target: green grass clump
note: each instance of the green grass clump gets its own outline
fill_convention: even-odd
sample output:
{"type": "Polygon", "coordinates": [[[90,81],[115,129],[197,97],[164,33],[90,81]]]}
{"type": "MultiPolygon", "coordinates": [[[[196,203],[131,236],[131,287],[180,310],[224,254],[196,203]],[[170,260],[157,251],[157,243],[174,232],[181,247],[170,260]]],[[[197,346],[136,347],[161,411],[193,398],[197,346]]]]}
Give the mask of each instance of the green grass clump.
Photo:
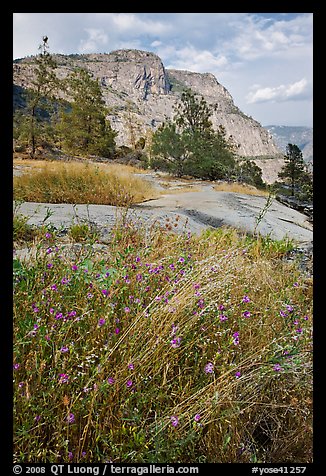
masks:
{"type": "Polygon", "coordinates": [[[89,225],[86,223],[78,223],[73,225],[72,225],[69,230],[69,235],[72,239],[72,240],[76,242],[97,241],[99,236],[97,230],[93,227],[89,225]]]}
{"type": "Polygon", "coordinates": [[[269,247],[259,246],[231,230],[224,230],[199,237],[169,233],[161,229],[147,232],[128,223],[116,226],[108,250],[97,257],[87,248],[76,257],[63,254],[60,243],[51,235],[51,248],[46,237],[39,243],[36,260],[28,265],[16,258],[14,268],[14,462],[106,462],[144,463],[257,462],[307,463],[312,461],[312,296],[311,281],[301,275],[295,264],[276,259],[269,247]]]}
{"type": "Polygon", "coordinates": [[[24,216],[21,214],[15,214],[13,217],[13,240],[16,242],[30,242],[34,240],[38,233],[36,228],[28,224],[28,217],[24,216]]]}

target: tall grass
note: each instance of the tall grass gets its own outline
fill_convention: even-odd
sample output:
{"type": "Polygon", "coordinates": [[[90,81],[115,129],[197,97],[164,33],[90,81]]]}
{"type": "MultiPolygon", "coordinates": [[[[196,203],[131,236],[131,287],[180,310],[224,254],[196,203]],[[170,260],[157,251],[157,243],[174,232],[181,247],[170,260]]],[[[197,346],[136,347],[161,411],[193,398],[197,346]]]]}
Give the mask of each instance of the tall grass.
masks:
{"type": "Polygon", "coordinates": [[[14,262],[14,452],[15,462],[159,462],[164,463],[183,462],[310,462],[312,458],[312,358],[311,354],[312,308],[311,282],[300,274],[295,264],[280,260],[289,246],[269,241],[264,242],[240,236],[232,229],[207,232],[198,238],[185,233],[182,237],[158,228],[148,233],[125,221],[116,225],[110,247],[98,258],[86,251],[78,255],[64,254],[56,236],[47,232],[38,245],[36,261],[28,265],[16,258],[14,262]]]}
{"type": "Polygon", "coordinates": [[[51,203],[76,203],[81,204],[86,203],[125,206],[144,201],[157,195],[150,183],[134,176],[132,167],[121,165],[111,165],[74,162],[65,163],[56,161],[37,161],[37,164],[31,165],[28,173],[14,177],[14,199],[18,200],[51,203]]]}
{"type": "Polygon", "coordinates": [[[239,183],[236,182],[232,183],[225,182],[221,182],[214,185],[214,190],[219,191],[232,192],[236,193],[240,193],[248,195],[263,196],[268,196],[269,193],[267,191],[258,189],[252,185],[239,183]]]}

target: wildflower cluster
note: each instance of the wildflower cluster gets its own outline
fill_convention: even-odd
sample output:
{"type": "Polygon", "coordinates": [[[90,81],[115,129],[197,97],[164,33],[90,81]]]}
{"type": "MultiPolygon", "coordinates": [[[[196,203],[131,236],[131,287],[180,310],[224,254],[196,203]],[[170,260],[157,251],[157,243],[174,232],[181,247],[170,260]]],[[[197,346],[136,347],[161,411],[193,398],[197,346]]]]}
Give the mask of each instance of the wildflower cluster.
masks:
{"type": "MultiPolygon", "coordinates": [[[[301,426],[305,428],[301,443],[309,451],[306,438],[310,416],[311,362],[311,333],[312,313],[309,286],[292,263],[270,261],[266,267],[266,257],[251,258],[244,252],[241,240],[230,244],[230,235],[221,231],[216,240],[155,231],[148,240],[143,232],[127,226],[117,229],[110,246],[98,256],[89,253],[86,246],[78,255],[64,255],[63,249],[52,234],[45,238],[36,261],[28,264],[16,263],[14,281],[14,350],[13,373],[15,394],[14,407],[15,459],[19,461],[78,462],[88,461],[173,462],[208,461],[248,462],[261,450],[254,437],[257,428],[275,406],[274,422],[282,422],[286,415],[286,405],[291,405],[292,416],[288,424],[293,434],[301,436],[301,426]],[[234,449],[247,447],[251,450],[243,450],[240,457],[234,449]],[[292,402],[301,395],[300,406],[292,402]]],[[[264,448],[261,455],[271,450],[264,448]]]]}

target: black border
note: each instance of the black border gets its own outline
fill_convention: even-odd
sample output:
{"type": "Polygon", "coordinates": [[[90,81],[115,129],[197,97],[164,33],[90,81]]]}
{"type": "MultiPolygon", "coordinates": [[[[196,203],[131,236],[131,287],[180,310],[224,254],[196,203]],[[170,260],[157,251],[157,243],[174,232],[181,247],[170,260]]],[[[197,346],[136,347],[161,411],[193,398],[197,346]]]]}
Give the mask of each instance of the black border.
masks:
{"type": "MultiPolygon", "coordinates": [[[[0,368],[5,370],[2,380],[0,429],[2,437],[0,468],[4,462],[9,471],[4,470],[3,474],[12,474],[13,435],[12,428],[12,403],[13,399],[12,384],[12,364],[13,360],[12,343],[13,339],[12,320],[13,299],[12,276],[12,213],[13,209],[12,198],[12,77],[12,34],[13,12],[26,12],[26,3],[13,2],[10,11],[3,12],[2,17],[3,24],[2,35],[5,45],[5,60],[0,77],[2,82],[2,102],[5,106],[6,114],[2,114],[2,181],[0,189],[3,194],[2,203],[2,255],[4,263],[3,284],[1,288],[4,301],[1,314],[3,327],[1,334],[3,342],[0,348],[1,353],[0,368]]],[[[322,71],[317,73],[324,64],[323,53],[324,52],[322,31],[324,20],[321,10],[321,3],[310,2],[305,5],[293,5],[297,9],[301,7],[301,12],[311,12],[314,16],[314,73],[314,147],[315,151],[314,172],[314,282],[314,303],[315,309],[314,316],[314,463],[306,465],[307,469],[306,474],[321,474],[323,437],[321,421],[322,412],[322,391],[320,387],[323,354],[320,350],[323,343],[322,322],[325,318],[322,312],[322,303],[321,298],[323,285],[321,268],[322,264],[321,253],[323,248],[322,221],[323,199],[321,195],[323,177],[322,170],[322,162],[326,160],[321,154],[321,140],[324,123],[322,100],[324,94],[320,84],[324,80],[322,71]]],[[[251,467],[257,465],[231,463],[227,464],[215,463],[197,465],[201,468],[199,474],[216,469],[219,475],[228,474],[234,470],[237,474],[251,474],[251,467]]],[[[267,10],[291,12],[290,2],[275,2],[269,6],[265,4],[251,2],[243,6],[262,13],[267,10]]],[[[276,464],[258,464],[259,467],[304,466],[303,464],[290,464],[286,465],[276,464]]],[[[153,3],[145,6],[143,2],[137,6],[149,12],[153,12],[153,3]]],[[[123,6],[129,11],[133,11],[134,5],[123,2],[123,6]]],[[[169,5],[157,4],[159,11],[169,5]]],[[[45,466],[51,468],[49,464],[37,464],[33,466],[45,466]]],[[[56,3],[55,8],[61,12],[61,7],[56,3]]],[[[53,5],[45,5],[43,10],[53,5]]],[[[189,4],[184,7],[187,12],[189,4]]],[[[209,13],[212,4],[207,9],[209,13]]]]}

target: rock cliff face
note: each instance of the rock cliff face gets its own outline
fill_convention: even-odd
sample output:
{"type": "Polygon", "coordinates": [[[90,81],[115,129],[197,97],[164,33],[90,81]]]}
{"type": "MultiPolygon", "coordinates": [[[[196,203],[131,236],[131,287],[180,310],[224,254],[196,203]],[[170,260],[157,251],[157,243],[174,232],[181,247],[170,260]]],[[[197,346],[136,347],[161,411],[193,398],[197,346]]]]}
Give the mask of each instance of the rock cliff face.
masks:
{"type": "MultiPolygon", "coordinates": [[[[109,118],[113,127],[118,131],[117,144],[131,145],[141,136],[148,137],[167,118],[171,118],[174,114],[174,107],[180,99],[180,95],[185,88],[190,88],[196,93],[203,96],[214,109],[212,120],[214,126],[223,125],[228,136],[232,136],[233,140],[237,146],[237,153],[242,156],[261,158],[280,156],[280,151],[275,144],[270,133],[257,122],[243,113],[235,106],[231,95],[217,80],[213,74],[174,70],[166,70],[160,58],[156,55],[150,52],[136,50],[119,50],[106,54],[68,55],[55,55],[58,65],[57,76],[64,79],[75,67],[87,68],[101,84],[104,99],[110,110],[109,118]]],[[[15,61],[13,65],[13,76],[15,85],[24,88],[30,87],[33,76],[34,58],[30,57],[15,61]]]]}

